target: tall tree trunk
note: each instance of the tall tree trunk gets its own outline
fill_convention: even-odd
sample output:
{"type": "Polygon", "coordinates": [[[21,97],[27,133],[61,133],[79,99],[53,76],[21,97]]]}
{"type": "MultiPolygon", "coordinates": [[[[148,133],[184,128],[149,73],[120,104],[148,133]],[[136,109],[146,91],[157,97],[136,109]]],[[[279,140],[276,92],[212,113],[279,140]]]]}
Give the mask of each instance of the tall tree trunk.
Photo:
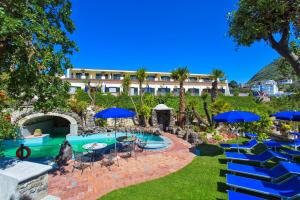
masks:
{"type": "Polygon", "coordinates": [[[211,97],[212,102],[215,102],[217,98],[218,92],[218,80],[216,80],[212,82],[211,97]]]}
{"type": "Polygon", "coordinates": [[[212,126],[212,122],[211,117],[209,113],[208,106],[207,102],[204,101],[203,106],[205,113],[205,114],[207,118],[207,120],[209,124],[209,126],[212,126]]]}
{"type": "Polygon", "coordinates": [[[179,123],[180,127],[182,127],[183,129],[184,124],[185,108],[185,94],[183,86],[183,81],[180,81],[180,92],[179,99],[180,97],[179,112],[179,123]]]}
{"type": "Polygon", "coordinates": [[[269,40],[273,49],[274,49],[291,64],[291,65],[298,77],[300,77],[300,59],[298,55],[297,55],[289,48],[288,43],[288,32],[286,31],[284,31],[281,39],[278,43],[271,34],[271,36],[269,38],[269,40]]]}
{"type": "Polygon", "coordinates": [[[192,107],[192,110],[198,122],[198,125],[202,124],[201,123],[205,125],[206,126],[210,126],[210,124],[207,124],[207,122],[201,118],[200,114],[196,111],[195,107],[192,107]]]}

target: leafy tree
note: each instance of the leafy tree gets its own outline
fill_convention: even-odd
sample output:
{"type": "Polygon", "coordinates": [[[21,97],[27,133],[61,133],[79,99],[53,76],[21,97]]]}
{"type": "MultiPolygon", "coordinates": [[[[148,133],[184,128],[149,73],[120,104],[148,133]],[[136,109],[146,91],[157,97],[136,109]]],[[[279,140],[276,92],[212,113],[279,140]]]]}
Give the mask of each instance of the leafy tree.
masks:
{"type": "Polygon", "coordinates": [[[17,127],[15,125],[11,124],[10,117],[10,115],[5,113],[0,113],[0,140],[7,139],[11,139],[16,137],[17,135],[17,127]]]}
{"type": "Polygon", "coordinates": [[[123,94],[128,95],[130,95],[130,90],[131,80],[129,76],[127,74],[122,81],[123,94]]]}
{"type": "Polygon", "coordinates": [[[172,71],[171,74],[172,79],[179,81],[180,88],[179,101],[179,124],[182,128],[184,126],[184,122],[185,106],[185,94],[183,84],[184,86],[184,81],[188,78],[189,74],[189,71],[187,67],[181,67],[172,71]]]}
{"type": "Polygon", "coordinates": [[[300,77],[300,66],[299,51],[299,41],[300,25],[299,21],[300,15],[300,5],[299,0],[240,0],[238,4],[238,9],[235,11],[229,14],[229,23],[230,27],[229,31],[229,35],[234,38],[238,45],[249,46],[253,44],[256,41],[262,40],[270,44],[272,48],[276,50],[279,54],[287,60],[293,68],[297,75],[300,77]],[[280,37],[279,40],[276,40],[277,35],[280,37]],[[292,39],[293,43],[289,43],[292,39]]]}
{"type": "Polygon", "coordinates": [[[220,113],[226,112],[232,110],[232,108],[230,104],[222,99],[219,99],[217,100],[213,103],[211,104],[211,108],[210,108],[212,115],[216,115],[220,113]]]}
{"type": "Polygon", "coordinates": [[[138,81],[139,85],[139,95],[142,102],[142,97],[143,93],[142,90],[142,86],[146,78],[146,70],[145,68],[141,68],[137,70],[136,73],[136,77],[138,81]]]}
{"type": "Polygon", "coordinates": [[[228,85],[229,85],[230,88],[235,89],[239,87],[238,83],[234,80],[233,80],[231,81],[230,81],[228,85]]]}
{"type": "Polygon", "coordinates": [[[7,80],[0,83],[0,85],[6,85],[7,92],[10,97],[17,100],[17,105],[30,101],[35,98],[34,104],[37,109],[48,110],[60,106],[64,106],[69,84],[61,80],[60,76],[64,74],[64,70],[71,67],[69,56],[77,49],[75,43],[68,38],[69,34],[73,33],[75,28],[71,18],[71,4],[70,0],[61,0],[57,1],[49,0],[34,0],[30,1],[16,0],[2,0],[0,6],[0,75],[7,74],[7,80]]]}
{"type": "Polygon", "coordinates": [[[225,76],[224,72],[218,69],[214,69],[212,72],[211,76],[213,80],[212,85],[211,94],[211,98],[212,102],[215,102],[216,98],[217,100],[218,92],[218,84],[220,80],[221,79],[225,77],[225,76]]]}

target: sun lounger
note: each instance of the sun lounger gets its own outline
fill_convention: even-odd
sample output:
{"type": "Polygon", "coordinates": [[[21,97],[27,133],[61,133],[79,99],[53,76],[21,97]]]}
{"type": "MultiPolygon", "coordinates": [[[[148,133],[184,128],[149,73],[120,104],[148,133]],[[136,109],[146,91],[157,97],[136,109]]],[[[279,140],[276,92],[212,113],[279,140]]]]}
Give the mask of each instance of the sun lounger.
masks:
{"type": "Polygon", "coordinates": [[[254,139],[250,140],[247,144],[221,144],[219,145],[223,148],[235,149],[239,149],[250,150],[258,144],[258,142],[254,139]]]}
{"type": "Polygon", "coordinates": [[[269,150],[267,150],[263,152],[263,153],[255,155],[251,154],[244,154],[233,152],[225,152],[226,158],[226,159],[233,160],[245,161],[256,162],[262,164],[274,158],[285,160],[292,160],[292,157],[288,155],[282,153],[276,152],[269,150]]]}
{"type": "Polygon", "coordinates": [[[300,175],[300,164],[287,162],[280,162],[280,164],[270,169],[263,168],[246,165],[233,163],[228,163],[227,166],[227,170],[232,172],[249,175],[270,179],[272,183],[281,180],[291,174],[296,174],[300,175]]]}
{"type": "Polygon", "coordinates": [[[294,156],[295,157],[300,156],[300,151],[287,149],[282,150],[289,155],[294,156]]]}
{"type": "Polygon", "coordinates": [[[244,135],[249,138],[253,139],[258,137],[259,136],[255,133],[253,133],[245,132],[244,135]]]}
{"type": "Polygon", "coordinates": [[[264,144],[269,148],[279,148],[283,146],[288,146],[296,148],[300,147],[300,139],[297,139],[291,142],[283,142],[272,140],[264,141],[263,144],[264,144]]]}
{"type": "Polygon", "coordinates": [[[263,200],[265,199],[257,197],[250,195],[241,193],[230,190],[228,192],[228,200],[243,200],[241,199],[248,200],[263,200]]]}
{"type": "Polygon", "coordinates": [[[231,187],[236,188],[242,189],[250,191],[267,195],[277,197],[283,199],[295,199],[300,197],[300,177],[293,177],[289,179],[284,182],[277,184],[265,181],[248,178],[234,175],[228,173],[226,177],[227,181],[227,185],[231,187]]]}

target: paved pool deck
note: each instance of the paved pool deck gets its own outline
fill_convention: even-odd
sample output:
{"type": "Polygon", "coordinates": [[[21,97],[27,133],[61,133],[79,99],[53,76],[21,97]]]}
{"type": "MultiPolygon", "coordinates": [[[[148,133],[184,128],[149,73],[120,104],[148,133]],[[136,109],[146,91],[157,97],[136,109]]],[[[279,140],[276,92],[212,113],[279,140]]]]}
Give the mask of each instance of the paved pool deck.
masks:
{"type": "Polygon", "coordinates": [[[50,195],[58,196],[63,200],[94,200],[114,190],[128,186],[159,178],[175,172],[184,167],[192,161],[195,156],[191,151],[192,146],[184,140],[180,139],[173,135],[166,133],[163,135],[167,137],[172,141],[172,145],[168,148],[164,150],[148,151],[137,154],[137,158],[119,159],[119,167],[116,165],[112,166],[110,171],[105,167],[101,167],[99,162],[94,163],[91,170],[88,167],[81,176],[81,170],[75,170],[72,174],[72,161],[70,161],[69,165],[65,167],[64,172],[53,172],[49,174],[49,186],[48,191],[50,195]]]}

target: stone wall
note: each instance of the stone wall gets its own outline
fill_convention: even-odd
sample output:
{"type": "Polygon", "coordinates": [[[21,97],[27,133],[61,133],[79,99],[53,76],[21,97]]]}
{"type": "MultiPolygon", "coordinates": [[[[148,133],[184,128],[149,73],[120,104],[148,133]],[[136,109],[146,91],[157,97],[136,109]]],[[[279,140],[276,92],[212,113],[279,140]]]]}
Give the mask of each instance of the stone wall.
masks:
{"type": "MultiPolygon", "coordinates": [[[[126,127],[132,127],[134,126],[134,122],[132,118],[124,118],[120,119],[116,119],[118,120],[116,122],[117,126],[126,127]]],[[[112,127],[115,126],[115,120],[113,119],[107,119],[107,125],[112,127]]]]}
{"type": "Polygon", "coordinates": [[[23,183],[21,183],[17,186],[15,199],[22,199],[22,198],[26,199],[38,200],[43,198],[47,196],[48,194],[48,174],[44,174],[44,175],[33,178],[23,183]]]}

